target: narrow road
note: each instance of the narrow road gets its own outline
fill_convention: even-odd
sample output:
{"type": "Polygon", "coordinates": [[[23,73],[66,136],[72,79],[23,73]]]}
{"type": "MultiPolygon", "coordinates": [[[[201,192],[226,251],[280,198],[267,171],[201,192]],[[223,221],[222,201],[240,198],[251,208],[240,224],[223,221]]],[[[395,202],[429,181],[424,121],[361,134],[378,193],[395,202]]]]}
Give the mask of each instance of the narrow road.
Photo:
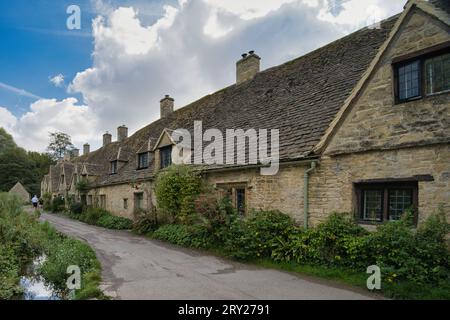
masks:
{"type": "Polygon", "coordinates": [[[245,300],[252,299],[368,299],[375,298],[363,291],[357,292],[352,289],[284,272],[233,262],[193,250],[184,249],[134,235],[125,231],[113,231],[89,225],[63,217],[43,213],[40,219],[48,221],[62,233],[88,242],[95,251],[102,265],[103,291],[114,299],[241,299],[245,300]]]}

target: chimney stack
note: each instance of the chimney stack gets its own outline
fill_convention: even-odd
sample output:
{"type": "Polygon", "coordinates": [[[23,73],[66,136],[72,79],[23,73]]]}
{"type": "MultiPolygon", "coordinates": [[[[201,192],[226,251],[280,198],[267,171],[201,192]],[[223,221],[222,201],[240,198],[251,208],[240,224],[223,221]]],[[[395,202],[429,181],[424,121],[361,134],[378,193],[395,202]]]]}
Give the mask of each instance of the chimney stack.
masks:
{"type": "Polygon", "coordinates": [[[248,80],[251,80],[260,70],[260,62],[261,58],[257,55],[256,55],[253,50],[246,53],[242,54],[242,58],[236,63],[236,82],[238,85],[248,80]]]}
{"type": "Polygon", "coordinates": [[[89,154],[90,150],[90,145],[87,143],[83,145],[83,155],[85,155],[89,154]]]}
{"type": "Polygon", "coordinates": [[[174,99],[169,96],[170,95],[165,95],[165,96],[160,102],[160,114],[161,118],[165,118],[166,117],[174,111],[174,99]]]}
{"type": "Polygon", "coordinates": [[[66,151],[63,158],[63,161],[70,161],[71,159],[71,155],[70,151],[66,151]]]}
{"type": "Polygon", "coordinates": [[[74,158],[79,157],[79,151],[81,151],[77,148],[75,148],[72,150],[72,154],[74,158]]]}
{"type": "Polygon", "coordinates": [[[106,132],[107,133],[103,134],[103,146],[107,146],[106,145],[111,143],[112,141],[112,135],[110,133],[106,132]]]}
{"type": "Polygon", "coordinates": [[[117,138],[119,142],[123,141],[124,140],[128,137],[128,128],[124,125],[117,127],[117,138]]]}

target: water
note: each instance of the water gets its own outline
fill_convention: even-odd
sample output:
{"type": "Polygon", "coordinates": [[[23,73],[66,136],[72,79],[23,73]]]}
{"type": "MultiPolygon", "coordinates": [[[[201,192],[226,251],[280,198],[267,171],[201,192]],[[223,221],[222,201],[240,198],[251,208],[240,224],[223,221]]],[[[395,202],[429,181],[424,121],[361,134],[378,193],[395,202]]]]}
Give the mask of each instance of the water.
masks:
{"type": "Polygon", "coordinates": [[[45,262],[47,256],[43,255],[34,260],[28,267],[24,276],[21,277],[20,282],[20,286],[24,289],[24,293],[22,298],[25,300],[58,300],[62,299],[61,294],[57,292],[53,289],[51,285],[47,284],[43,278],[37,273],[38,268],[45,262]]]}

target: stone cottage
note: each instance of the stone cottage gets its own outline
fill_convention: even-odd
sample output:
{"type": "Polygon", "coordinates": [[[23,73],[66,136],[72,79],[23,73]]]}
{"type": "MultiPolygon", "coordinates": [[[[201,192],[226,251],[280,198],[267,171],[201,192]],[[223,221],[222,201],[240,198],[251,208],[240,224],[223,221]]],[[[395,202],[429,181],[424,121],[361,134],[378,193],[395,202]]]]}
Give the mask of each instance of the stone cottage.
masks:
{"type": "Polygon", "coordinates": [[[167,95],[160,101],[161,118],[129,136],[127,126],[117,128],[117,140],[113,142],[111,133],[103,134],[103,147],[92,152],[86,143],[83,155],[63,161],[52,167],[42,182],[42,192],[76,198],[89,204],[102,207],[118,215],[132,218],[137,209],[149,209],[157,205],[153,189],[155,174],[171,164],[174,142],[170,133],[181,127],[192,131],[194,121],[202,121],[203,129],[216,128],[223,132],[227,129],[279,129],[279,168],[277,175],[260,175],[261,163],[249,165],[230,164],[201,166],[205,178],[218,192],[229,194],[238,210],[244,214],[251,209],[278,209],[306,225],[319,223],[333,211],[352,212],[362,224],[374,224],[399,218],[406,209],[414,207],[418,224],[442,205],[450,213],[450,3],[445,0],[418,1],[412,0],[407,2],[402,13],[385,20],[378,25],[362,29],[305,55],[276,67],[260,71],[260,57],[252,51],[243,55],[236,65],[236,83],[174,111],[174,99],[167,95]],[[86,193],[79,193],[80,181],[89,182],[91,189],[86,193]]]}
{"type": "Polygon", "coordinates": [[[22,184],[22,183],[18,181],[9,191],[8,193],[11,194],[13,194],[19,197],[23,202],[24,203],[29,203],[31,198],[30,195],[30,194],[22,184]]]}

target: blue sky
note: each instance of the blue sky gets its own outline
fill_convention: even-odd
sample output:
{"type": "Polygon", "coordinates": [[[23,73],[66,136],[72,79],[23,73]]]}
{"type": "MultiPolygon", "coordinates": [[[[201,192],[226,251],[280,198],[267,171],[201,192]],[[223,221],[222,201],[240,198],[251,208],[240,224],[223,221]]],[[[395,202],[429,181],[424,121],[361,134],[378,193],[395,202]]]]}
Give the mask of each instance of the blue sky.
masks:
{"type": "MultiPolygon", "coordinates": [[[[49,77],[62,73],[66,78],[73,78],[77,72],[90,66],[93,43],[91,32],[91,21],[94,15],[90,1],[86,0],[78,2],[82,11],[82,30],[76,30],[70,31],[66,29],[66,8],[72,1],[60,1],[48,0],[40,1],[17,0],[0,2],[0,34],[3,50],[0,50],[0,82],[24,90],[40,97],[61,99],[67,96],[64,87],[60,88],[56,87],[49,81],[49,77]]],[[[16,116],[28,111],[30,103],[37,100],[0,87],[0,105],[8,107],[16,116]]]]}
{"type": "Polygon", "coordinates": [[[88,141],[94,148],[100,145],[102,132],[109,131],[114,134],[118,125],[126,124],[131,133],[159,117],[159,100],[166,94],[173,96],[177,108],[233,83],[235,75],[235,62],[244,51],[255,50],[261,56],[263,69],[288,61],[358,29],[401,11],[406,0],[159,0],[17,0],[0,2],[0,36],[2,43],[0,54],[0,125],[12,134],[18,144],[28,149],[43,151],[48,141],[48,131],[62,131],[71,135],[77,147],[88,141]],[[81,30],[67,30],[67,6],[77,4],[81,10],[81,30]],[[61,74],[65,80],[57,85],[49,79],[61,74]]]}

